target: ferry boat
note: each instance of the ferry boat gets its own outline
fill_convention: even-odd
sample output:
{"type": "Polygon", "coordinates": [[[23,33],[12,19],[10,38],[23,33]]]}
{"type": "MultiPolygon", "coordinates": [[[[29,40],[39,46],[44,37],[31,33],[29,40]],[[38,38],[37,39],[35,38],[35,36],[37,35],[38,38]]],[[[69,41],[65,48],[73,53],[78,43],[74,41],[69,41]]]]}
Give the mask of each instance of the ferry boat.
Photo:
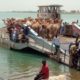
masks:
{"type": "MultiPolygon", "coordinates": [[[[56,19],[60,20],[61,19],[60,12],[60,8],[63,6],[61,5],[42,5],[37,7],[39,7],[39,9],[37,15],[37,17],[44,19],[48,19],[49,18],[55,20],[56,19]]],[[[71,36],[76,37],[78,34],[80,37],[80,26],[76,23],[74,22],[71,24],[62,25],[64,26],[64,30],[65,30],[63,35],[68,36],[69,36],[73,37],[71,36]]]]}
{"type": "Polygon", "coordinates": [[[57,19],[55,18],[60,19],[61,19],[60,12],[60,7],[63,5],[42,5],[37,7],[39,7],[39,8],[37,17],[45,19],[48,18],[53,19],[57,19]]]}
{"type": "MultiPolygon", "coordinates": [[[[69,59],[70,61],[70,54],[66,54],[66,51],[60,48],[59,52],[58,53],[60,54],[54,55],[55,47],[55,45],[53,45],[48,41],[45,39],[41,37],[31,28],[29,28],[29,32],[30,31],[28,35],[29,41],[29,43],[25,42],[26,43],[18,43],[20,42],[17,43],[13,41],[12,41],[9,39],[7,39],[7,41],[2,38],[1,42],[7,44],[8,47],[9,45],[9,48],[20,50],[22,50],[22,49],[30,47],[30,48],[34,49],[34,50],[47,55],[49,57],[58,61],[59,62],[68,66],[70,66],[69,59]]],[[[60,9],[61,5],[50,5],[48,6],[39,6],[38,15],[39,18],[41,18],[45,19],[50,18],[54,20],[55,19],[61,19],[60,14],[60,9]]],[[[72,30],[70,34],[69,32],[69,36],[73,31],[74,30],[76,30],[76,32],[78,32],[80,35],[80,32],[78,31],[77,31],[78,29],[79,31],[79,27],[75,24],[74,23],[72,27],[68,26],[70,27],[70,30],[72,30]],[[71,29],[74,28],[76,29],[71,29]]],[[[67,32],[68,27],[64,27],[67,29],[65,29],[67,32]]],[[[65,33],[67,33],[66,31],[65,33]]]]}

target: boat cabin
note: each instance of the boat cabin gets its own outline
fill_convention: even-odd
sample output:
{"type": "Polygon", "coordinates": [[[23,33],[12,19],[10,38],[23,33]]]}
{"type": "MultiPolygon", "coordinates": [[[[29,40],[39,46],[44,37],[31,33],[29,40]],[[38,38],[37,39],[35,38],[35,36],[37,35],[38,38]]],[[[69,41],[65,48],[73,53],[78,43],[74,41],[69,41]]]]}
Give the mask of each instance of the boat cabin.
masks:
{"type": "Polygon", "coordinates": [[[39,7],[38,14],[39,19],[40,18],[44,18],[45,19],[46,18],[57,19],[55,18],[60,19],[60,9],[61,5],[44,5],[42,6],[37,6],[39,7]]]}

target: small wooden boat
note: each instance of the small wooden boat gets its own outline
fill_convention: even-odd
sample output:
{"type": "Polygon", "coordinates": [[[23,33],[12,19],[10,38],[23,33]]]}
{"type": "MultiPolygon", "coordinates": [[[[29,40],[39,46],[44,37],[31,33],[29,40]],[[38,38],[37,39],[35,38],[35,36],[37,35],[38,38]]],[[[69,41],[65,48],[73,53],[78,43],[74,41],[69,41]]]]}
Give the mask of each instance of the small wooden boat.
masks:
{"type": "Polygon", "coordinates": [[[66,24],[64,27],[64,35],[67,36],[76,37],[78,34],[80,37],[80,26],[77,25],[79,24],[74,23],[72,24],[66,24]]]}

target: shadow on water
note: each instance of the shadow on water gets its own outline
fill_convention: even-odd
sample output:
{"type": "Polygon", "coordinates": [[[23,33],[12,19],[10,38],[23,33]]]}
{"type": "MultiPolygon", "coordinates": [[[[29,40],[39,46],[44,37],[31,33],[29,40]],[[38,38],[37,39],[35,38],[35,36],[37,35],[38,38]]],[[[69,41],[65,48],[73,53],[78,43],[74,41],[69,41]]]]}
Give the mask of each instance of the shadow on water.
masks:
{"type": "Polygon", "coordinates": [[[42,56],[46,58],[47,57],[48,59],[48,55],[44,53],[42,53],[33,49],[28,47],[29,48],[25,48],[21,50],[12,49],[11,47],[11,50],[22,53],[27,54],[25,53],[29,54],[33,54],[42,56]]]}

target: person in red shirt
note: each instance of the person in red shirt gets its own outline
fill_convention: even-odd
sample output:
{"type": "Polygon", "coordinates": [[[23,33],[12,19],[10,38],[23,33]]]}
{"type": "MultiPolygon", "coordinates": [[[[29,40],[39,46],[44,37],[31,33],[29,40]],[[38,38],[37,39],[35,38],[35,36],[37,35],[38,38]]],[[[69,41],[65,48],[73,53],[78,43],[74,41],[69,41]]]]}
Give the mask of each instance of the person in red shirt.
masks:
{"type": "Polygon", "coordinates": [[[42,67],[39,73],[35,78],[34,80],[43,80],[41,79],[46,80],[44,79],[48,80],[49,78],[49,69],[47,63],[46,65],[46,60],[43,60],[42,63],[42,67]]]}

